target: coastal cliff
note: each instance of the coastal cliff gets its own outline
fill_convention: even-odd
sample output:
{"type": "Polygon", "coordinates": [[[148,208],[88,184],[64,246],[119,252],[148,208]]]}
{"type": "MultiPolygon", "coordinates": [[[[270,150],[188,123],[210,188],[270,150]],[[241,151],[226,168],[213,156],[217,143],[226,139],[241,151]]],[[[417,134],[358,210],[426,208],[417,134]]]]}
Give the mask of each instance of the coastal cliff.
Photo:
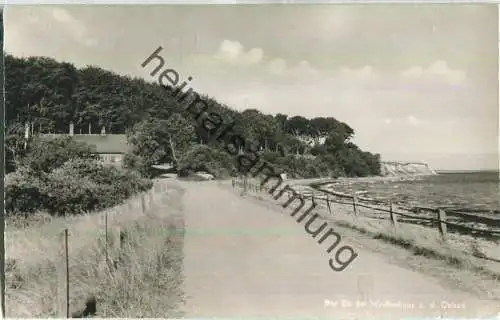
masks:
{"type": "Polygon", "coordinates": [[[428,164],[421,162],[405,162],[385,161],[381,163],[381,176],[419,176],[438,175],[432,168],[430,168],[428,164]]]}

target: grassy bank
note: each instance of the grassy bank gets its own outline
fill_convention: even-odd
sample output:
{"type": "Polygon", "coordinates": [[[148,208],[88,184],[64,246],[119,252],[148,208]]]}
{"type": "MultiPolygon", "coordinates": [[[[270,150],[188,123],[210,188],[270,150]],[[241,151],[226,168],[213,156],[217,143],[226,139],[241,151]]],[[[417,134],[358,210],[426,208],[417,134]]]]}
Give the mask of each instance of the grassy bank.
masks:
{"type": "MultiPolygon", "coordinates": [[[[83,309],[85,301],[90,296],[95,297],[97,302],[96,317],[180,317],[178,306],[182,299],[181,285],[182,281],[182,251],[184,232],[184,225],[179,191],[173,189],[162,198],[156,198],[163,206],[154,206],[143,214],[139,208],[130,208],[125,205],[117,208],[116,213],[108,219],[108,229],[116,230],[118,226],[127,235],[123,247],[108,247],[110,261],[119,261],[116,268],[107,266],[105,255],[103,218],[98,214],[67,218],[55,218],[44,224],[18,229],[7,225],[6,238],[6,313],[8,317],[57,317],[57,299],[58,281],[57,266],[61,264],[58,255],[62,242],[58,238],[64,226],[69,229],[69,262],[70,308],[71,313],[83,309]]],[[[115,240],[116,234],[110,233],[110,243],[115,240]]]]}

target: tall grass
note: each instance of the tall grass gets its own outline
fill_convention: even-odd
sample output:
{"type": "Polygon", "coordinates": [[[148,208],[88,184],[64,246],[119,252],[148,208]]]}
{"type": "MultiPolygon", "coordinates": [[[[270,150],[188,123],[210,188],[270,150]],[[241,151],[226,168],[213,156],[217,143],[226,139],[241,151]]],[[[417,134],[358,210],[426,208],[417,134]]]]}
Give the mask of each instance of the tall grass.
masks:
{"type": "MultiPolygon", "coordinates": [[[[149,211],[145,216],[140,209],[128,210],[123,206],[116,210],[117,214],[108,220],[109,230],[119,226],[126,235],[126,240],[123,247],[107,246],[111,264],[106,263],[103,219],[98,213],[69,218],[56,218],[45,224],[19,229],[10,228],[7,224],[6,239],[6,316],[11,317],[57,317],[57,281],[58,252],[62,244],[59,235],[66,226],[69,230],[69,261],[70,307],[71,313],[82,309],[86,299],[91,296],[97,298],[97,317],[180,317],[178,306],[182,301],[181,285],[182,281],[182,252],[184,229],[181,208],[175,204],[180,202],[180,195],[172,189],[161,202],[167,204],[149,211]]],[[[114,238],[109,236],[110,243],[119,240],[114,238]]]]}

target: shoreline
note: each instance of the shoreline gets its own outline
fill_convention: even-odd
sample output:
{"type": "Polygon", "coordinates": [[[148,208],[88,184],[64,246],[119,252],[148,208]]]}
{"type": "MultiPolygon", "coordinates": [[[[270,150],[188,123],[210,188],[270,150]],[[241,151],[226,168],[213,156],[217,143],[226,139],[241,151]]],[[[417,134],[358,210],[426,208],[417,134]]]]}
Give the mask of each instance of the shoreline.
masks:
{"type": "Polygon", "coordinates": [[[435,176],[433,175],[416,175],[414,176],[380,176],[358,177],[341,177],[337,178],[325,177],[321,178],[299,179],[290,179],[289,183],[293,185],[302,185],[312,187],[311,185],[313,184],[317,186],[321,185],[330,184],[345,184],[355,182],[379,182],[383,181],[387,182],[404,181],[409,181],[420,180],[426,177],[435,176]]]}
{"type": "Polygon", "coordinates": [[[323,190],[334,194],[350,196],[354,191],[360,200],[364,198],[369,201],[374,201],[387,202],[389,198],[393,198],[393,203],[409,209],[416,210],[419,208],[440,208],[448,210],[472,214],[477,216],[492,217],[497,218],[500,213],[500,208],[492,203],[489,196],[483,203],[481,200],[464,202],[459,195],[454,201],[444,199],[440,199],[439,196],[435,199],[431,198],[423,202],[410,194],[405,193],[405,188],[400,188],[394,189],[394,193],[391,197],[387,192],[392,193],[390,185],[394,184],[395,188],[400,183],[409,182],[408,188],[413,189],[411,181],[419,183],[432,175],[419,175],[410,177],[386,176],[358,177],[348,178],[344,177],[338,178],[326,178],[304,179],[289,180],[288,184],[299,190],[309,193],[323,190]]]}

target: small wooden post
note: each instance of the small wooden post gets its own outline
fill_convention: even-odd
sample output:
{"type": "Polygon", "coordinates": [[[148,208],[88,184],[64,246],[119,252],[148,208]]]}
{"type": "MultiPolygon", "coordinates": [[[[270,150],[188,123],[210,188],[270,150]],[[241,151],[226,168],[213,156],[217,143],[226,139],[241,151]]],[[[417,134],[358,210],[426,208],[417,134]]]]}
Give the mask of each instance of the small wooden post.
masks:
{"type": "Polygon", "coordinates": [[[332,214],[332,212],[330,204],[329,195],[327,194],[326,200],[329,213],[332,214]]]}
{"type": "Polygon", "coordinates": [[[149,193],[147,195],[147,208],[148,210],[152,210],[153,204],[154,203],[153,200],[152,195],[153,194],[149,193]]]}
{"type": "Polygon", "coordinates": [[[446,240],[447,236],[446,214],[445,210],[439,209],[438,213],[438,217],[439,223],[438,221],[439,231],[443,240],[446,240]]]}
{"type": "Polygon", "coordinates": [[[108,250],[109,244],[108,227],[108,213],[107,211],[103,214],[105,214],[104,221],[105,219],[105,254],[106,264],[109,265],[109,255],[108,250]]]}
{"type": "Polygon", "coordinates": [[[121,254],[120,250],[121,246],[121,230],[120,226],[116,226],[109,229],[111,235],[112,241],[110,241],[110,247],[109,251],[112,255],[108,261],[108,267],[112,270],[117,268],[118,264],[118,262],[121,258],[121,254]]]}
{"type": "Polygon", "coordinates": [[[357,198],[356,193],[353,193],[353,205],[354,215],[357,216],[358,216],[357,200],[357,198]]]}
{"type": "Polygon", "coordinates": [[[61,236],[61,240],[62,244],[60,250],[59,258],[60,262],[56,264],[58,268],[57,297],[58,307],[58,318],[70,318],[69,301],[69,265],[68,242],[68,230],[67,228],[63,230],[61,236]]]}
{"type": "Polygon", "coordinates": [[[392,200],[389,204],[389,210],[391,222],[394,228],[397,228],[397,217],[394,213],[393,211],[393,207],[392,200]]]}
{"type": "Polygon", "coordinates": [[[120,250],[123,250],[125,247],[126,242],[128,239],[128,235],[126,231],[124,230],[119,230],[119,238],[120,250]]]}

